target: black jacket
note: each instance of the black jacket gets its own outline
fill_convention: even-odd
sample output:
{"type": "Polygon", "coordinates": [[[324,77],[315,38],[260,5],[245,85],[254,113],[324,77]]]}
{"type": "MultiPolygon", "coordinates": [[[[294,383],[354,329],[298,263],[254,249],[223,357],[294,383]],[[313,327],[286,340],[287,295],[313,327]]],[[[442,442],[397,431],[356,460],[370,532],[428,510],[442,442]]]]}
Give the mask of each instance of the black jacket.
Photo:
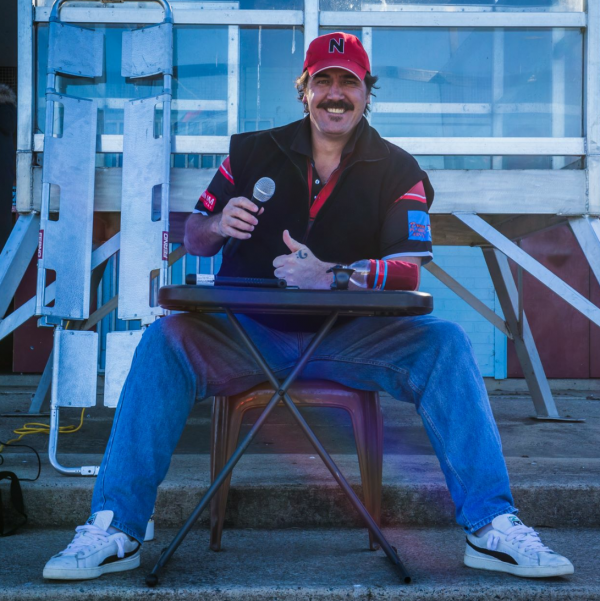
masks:
{"type": "Polygon", "coordinates": [[[397,254],[431,256],[431,240],[417,239],[409,235],[410,214],[417,215],[417,221],[429,223],[427,211],[433,199],[433,189],[426,174],[410,154],[386,141],[363,119],[343,154],[349,158],[329,198],[314,220],[309,232],[309,213],[308,162],[311,158],[310,122],[306,119],[271,130],[234,135],[231,139],[229,160],[230,174],[228,182],[219,171],[206,191],[211,199],[210,204],[199,202],[196,208],[216,213],[222,210],[230,198],[237,196],[252,198],[254,184],[262,177],[271,177],[276,183],[275,195],[268,201],[250,240],[244,241],[233,258],[224,258],[219,275],[243,277],[273,277],[272,261],[277,255],[290,254],[282,239],[283,230],[288,229],[293,238],[306,244],[321,261],[347,264],[360,259],[375,259],[397,254]],[[423,181],[427,202],[407,201],[395,202],[419,181],[423,181]]]}

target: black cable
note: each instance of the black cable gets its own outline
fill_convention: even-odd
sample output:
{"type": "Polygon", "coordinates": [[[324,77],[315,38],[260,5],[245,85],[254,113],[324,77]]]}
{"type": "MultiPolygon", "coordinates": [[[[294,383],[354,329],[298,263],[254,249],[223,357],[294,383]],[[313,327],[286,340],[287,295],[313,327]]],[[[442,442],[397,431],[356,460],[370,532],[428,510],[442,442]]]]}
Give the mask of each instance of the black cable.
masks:
{"type": "MultiPolygon", "coordinates": [[[[20,481],[29,481],[33,482],[37,480],[41,473],[41,460],[39,454],[36,449],[28,445],[20,444],[9,444],[4,442],[0,440],[0,445],[4,445],[5,449],[13,447],[23,447],[31,449],[36,455],[38,462],[38,472],[36,477],[32,479],[30,478],[19,478],[20,481]]],[[[2,458],[2,462],[0,465],[4,464],[4,459],[0,453],[0,458],[2,458]]]]}

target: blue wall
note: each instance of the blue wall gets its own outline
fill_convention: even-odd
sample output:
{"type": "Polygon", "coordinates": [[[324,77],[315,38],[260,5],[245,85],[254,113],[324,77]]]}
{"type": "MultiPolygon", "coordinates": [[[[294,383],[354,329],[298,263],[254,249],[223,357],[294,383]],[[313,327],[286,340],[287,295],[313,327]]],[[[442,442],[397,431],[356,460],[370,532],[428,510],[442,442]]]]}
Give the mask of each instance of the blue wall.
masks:
{"type": "MultiPolygon", "coordinates": [[[[421,291],[432,293],[434,297],[434,316],[459,323],[466,331],[472,342],[479,367],[484,377],[506,378],[507,368],[506,337],[453,292],[423,268],[422,273],[421,291]]],[[[434,261],[491,309],[501,314],[498,300],[495,294],[490,276],[480,249],[467,247],[437,246],[434,249],[434,261]]]]}

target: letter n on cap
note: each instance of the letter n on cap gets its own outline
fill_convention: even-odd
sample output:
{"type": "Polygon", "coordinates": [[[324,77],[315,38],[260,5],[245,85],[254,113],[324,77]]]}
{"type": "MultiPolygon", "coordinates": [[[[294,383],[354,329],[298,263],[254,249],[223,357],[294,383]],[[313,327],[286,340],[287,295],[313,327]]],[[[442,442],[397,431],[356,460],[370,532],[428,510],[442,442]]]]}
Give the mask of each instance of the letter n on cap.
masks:
{"type": "Polygon", "coordinates": [[[333,53],[336,51],[342,54],[344,53],[344,38],[339,38],[341,39],[336,40],[332,38],[329,43],[329,53],[333,53]]]}

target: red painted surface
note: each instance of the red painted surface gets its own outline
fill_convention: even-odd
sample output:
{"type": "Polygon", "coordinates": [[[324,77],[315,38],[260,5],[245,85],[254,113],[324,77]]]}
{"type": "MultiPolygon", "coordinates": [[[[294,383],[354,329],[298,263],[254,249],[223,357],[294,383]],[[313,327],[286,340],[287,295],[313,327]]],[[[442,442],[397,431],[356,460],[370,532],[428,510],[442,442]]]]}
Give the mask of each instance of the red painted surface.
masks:
{"type": "MultiPolygon", "coordinates": [[[[581,378],[600,377],[600,329],[536,279],[523,272],[524,308],[547,376],[551,378],[581,378]]],[[[585,297],[590,299],[590,284],[596,304],[600,304],[600,291],[581,249],[568,226],[562,226],[529,237],[521,242],[521,247],[585,297]]],[[[513,344],[510,340],[508,346],[508,377],[523,377],[513,344]]],[[[516,279],[516,267],[512,263],[513,273],[516,279]]]]}
{"type": "MultiPolygon", "coordinates": [[[[33,317],[22,325],[14,332],[13,355],[13,372],[18,373],[42,373],[52,349],[53,328],[37,328],[37,318],[33,317]]],[[[37,254],[32,260],[15,295],[15,309],[26,302],[36,294],[37,267],[37,254]]],[[[50,277],[47,283],[51,283],[50,277]]]]}
{"type": "MultiPolygon", "coordinates": [[[[600,327],[590,322],[589,324],[590,330],[590,378],[600,378],[600,327]]],[[[590,269],[590,299],[596,306],[600,307],[600,286],[595,276],[590,269]]]]}

